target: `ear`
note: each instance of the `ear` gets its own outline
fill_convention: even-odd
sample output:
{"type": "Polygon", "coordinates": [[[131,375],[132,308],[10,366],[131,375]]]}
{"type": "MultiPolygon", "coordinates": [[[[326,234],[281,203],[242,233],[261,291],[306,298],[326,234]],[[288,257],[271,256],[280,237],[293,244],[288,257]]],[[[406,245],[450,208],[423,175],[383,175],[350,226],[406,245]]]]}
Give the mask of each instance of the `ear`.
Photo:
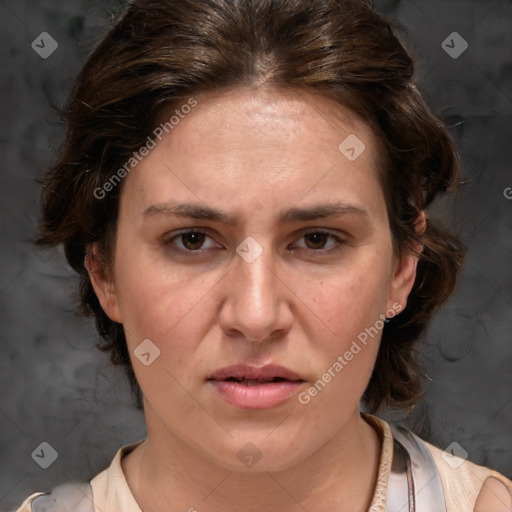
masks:
{"type": "Polygon", "coordinates": [[[115,283],[99,250],[97,244],[93,244],[87,247],[85,260],[84,263],[89,275],[93,288],[104,311],[110,319],[118,323],[122,323],[115,283]]]}
{"type": "MultiPolygon", "coordinates": [[[[407,303],[407,299],[413,287],[416,277],[416,272],[419,255],[423,249],[423,245],[418,242],[413,245],[413,251],[401,254],[395,266],[389,294],[388,301],[388,309],[395,309],[398,303],[401,307],[399,311],[405,309],[407,303]]],[[[426,226],[426,215],[424,211],[421,211],[415,224],[415,229],[417,234],[421,235],[425,232],[426,226]]]]}

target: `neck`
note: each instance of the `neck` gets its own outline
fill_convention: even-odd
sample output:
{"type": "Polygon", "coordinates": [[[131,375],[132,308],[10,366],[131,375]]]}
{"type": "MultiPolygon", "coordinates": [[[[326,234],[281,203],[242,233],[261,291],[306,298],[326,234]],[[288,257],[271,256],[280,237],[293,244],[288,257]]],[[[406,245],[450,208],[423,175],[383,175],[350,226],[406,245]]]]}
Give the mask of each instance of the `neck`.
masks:
{"type": "Polygon", "coordinates": [[[184,443],[167,430],[151,429],[151,415],[145,410],[148,427],[148,439],[122,459],[122,465],[128,484],[136,501],[144,512],[175,510],[206,512],[235,512],[249,505],[251,509],[272,512],[307,510],[318,512],[325,512],[340,508],[353,511],[366,511],[370,505],[376,483],[381,446],[380,436],[360,415],[357,409],[338,432],[313,454],[292,467],[277,472],[236,472],[218,464],[210,458],[184,443]]]}

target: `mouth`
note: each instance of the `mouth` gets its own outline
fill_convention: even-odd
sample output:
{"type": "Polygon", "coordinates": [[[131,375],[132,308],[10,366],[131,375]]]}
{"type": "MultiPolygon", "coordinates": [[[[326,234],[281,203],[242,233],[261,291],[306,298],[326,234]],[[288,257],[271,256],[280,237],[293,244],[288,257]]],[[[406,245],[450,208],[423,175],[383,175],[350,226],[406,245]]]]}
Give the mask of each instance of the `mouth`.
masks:
{"type": "Polygon", "coordinates": [[[298,374],[282,366],[270,364],[258,367],[241,364],[221,369],[213,373],[207,380],[208,382],[223,400],[234,407],[245,409],[268,409],[282,404],[296,394],[305,382],[298,374]]]}

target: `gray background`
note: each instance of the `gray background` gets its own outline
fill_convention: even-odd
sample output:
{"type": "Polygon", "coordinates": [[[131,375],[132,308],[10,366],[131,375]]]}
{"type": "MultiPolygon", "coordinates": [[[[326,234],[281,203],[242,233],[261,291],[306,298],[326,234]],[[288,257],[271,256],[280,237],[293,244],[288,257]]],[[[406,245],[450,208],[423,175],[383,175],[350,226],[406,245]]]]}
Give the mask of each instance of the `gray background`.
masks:
{"type": "MultiPolygon", "coordinates": [[[[30,245],[37,215],[39,188],[34,178],[53,161],[63,130],[54,107],[62,104],[75,74],[122,6],[122,1],[4,0],[0,2],[1,43],[0,80],[0,195],[1,264],[0,271],[1,350],[0,457],[0,510],[10,510],[34,491],[46,491],[61,481],[90,479],[108,464],[119,447],[146,436],[141,412],[137,411],[120,369],[110,366],[107,355],[94,348],[97,338],[92,324],[71,314],[75,279],[59,252],[41,252],[30,245]],[[30,455],[45,440],[58,451],[58,458],[46,471],[38,466],[30,455]],[[33,40],[46,30],[60,45],[50,57],[44,60],[30,47],[33,40]]],[[[433,321],[423,353],[424,363],[431,380],[425,387],[425,399],[416,406],[406,421],[431,442],[443,448],[454,442],[460,443],[472,461],[492,467],[512,478],[512,456],[511,229],[512,202],[503,193],[512,183],[512,4],[509,0],[376,1],[377,9],[402,21],[420,64],[419,75],[426,98],[436,113],[448,123],[463,152],[467,183],[452,203],[442,202],[437,211],[462,237],[468,248],[467,263],[456,294],[433,321]],[[440,45],[455,30],[469,43],[469,47],[457,60],[449,56],[440,45]]],[[[384,417],[397,419],[401,416],[389,410],[384,417]]]]}

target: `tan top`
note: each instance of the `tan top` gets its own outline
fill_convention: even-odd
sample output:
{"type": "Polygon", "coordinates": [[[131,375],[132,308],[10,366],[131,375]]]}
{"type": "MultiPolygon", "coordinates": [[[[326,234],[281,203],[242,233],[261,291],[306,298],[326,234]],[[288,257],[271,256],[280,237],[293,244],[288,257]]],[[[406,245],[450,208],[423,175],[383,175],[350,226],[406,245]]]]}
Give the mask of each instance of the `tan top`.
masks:
{"type": "MultiPolygon", "coordinates": [[[[426,443],[433,457],[439,472],[445,495],[447,512],[474,512],[475,503],[484,482],[488,477],[493,477],[503,483],[512,495],[512,482],[501,474],[495,471],[445,453],[433,445],[426,443]]],[[[109,467],[94,477],[91,481],[95,512],[142,512],[131,492],[122,470],[121,458],[145,440],[137,442],[120,448],[109,467]]],[[[381,437],[382,446],[377,479],[374,495],[368,512],[385,512],[387,487],[393,454],[393,441],[389,425],[384,421],[372,415],[364,414],[364,419],[375,428],[381,437]]],[[[30,502],[36,497],[44,493],[35,493],[25,500],[17,512],[30,512],[30,502]]]]}

